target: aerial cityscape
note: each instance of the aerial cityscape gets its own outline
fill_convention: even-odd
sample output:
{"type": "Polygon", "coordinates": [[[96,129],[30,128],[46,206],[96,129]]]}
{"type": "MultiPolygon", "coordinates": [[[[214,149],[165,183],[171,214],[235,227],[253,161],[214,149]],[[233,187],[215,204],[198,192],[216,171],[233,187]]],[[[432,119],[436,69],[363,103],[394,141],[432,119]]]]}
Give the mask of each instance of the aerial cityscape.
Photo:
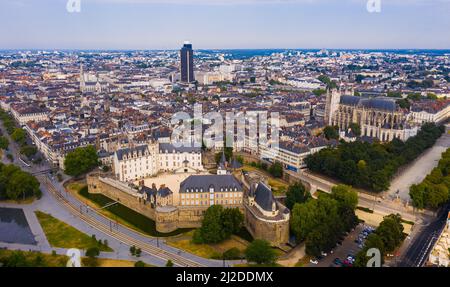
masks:
{"type": "MultiPolygon", "coordinates": [[[[291,45],[280,36],[280,42],[270,45],[258,40],[254,46],[241,44],[261,34],[258,27],[246,41],[238,30],[234,40],[230,34],[217,35],[237,44],[218,48],[223,39],[206,42],[201,29],[193,31],[186,22],[186,34],[182,36],[175,32],[171,40],[156,34],[152,42],[160,42],[144,48],[130,37],[114,36],[106,29],[98,38],[111,37],[112,41],[98,46],[90,29],[85,27],[85,37],[74,31],[73,41],[52,37],[47,47],[30,34],[48,33],[28,25],[26,41],[6,28],[0,48],[0,267],[397,267],[450,267],[450,49],[450,42],[412,42],[405,47],[402,31],[394,42],[362,42],[360,47],[345,48],[336,42],[327,48],[303,48],[310,46],[292,42],[296,48],[272,48],[291,45]]],[[[139,9],[152,7],[178,13],[178,9],[228,10],[232,6],[243,11],[253,6],[257,13],[283,5],[313,9],[299,0],[286,3],[231,1],[210,6],[202,1],[161,3],[157,1],[143,1],[139,9]]],[[[114,5],[108,13],[116,16],[117,5],[129,10],[128,1],[65,1],[58,1],[67,17],[83,17],[99,5],[114,5]]],[[[363,12],[370,16],[399,8],[360,0],[363,12]]],[[[26,1],[5,1],[2,8],[20,11],[34,6],[26,1]]],[[[422,9],[450,9],[449,2],[431,1],[422,9]]],[[[437,18],[445,26],[449,20],[437,18]]],[[[180,281],[196,281],[184,276],[180,281]]],[[[43,20],[44,25],[50,25],[52,20],[43,20]]],[[[407,10],[421,8],[420,3],[407,10]]],[[[237,11],[236,21],[243,21],[237,11]]],[[[17,13],[23,18],[29,12],[17,13]]]]}

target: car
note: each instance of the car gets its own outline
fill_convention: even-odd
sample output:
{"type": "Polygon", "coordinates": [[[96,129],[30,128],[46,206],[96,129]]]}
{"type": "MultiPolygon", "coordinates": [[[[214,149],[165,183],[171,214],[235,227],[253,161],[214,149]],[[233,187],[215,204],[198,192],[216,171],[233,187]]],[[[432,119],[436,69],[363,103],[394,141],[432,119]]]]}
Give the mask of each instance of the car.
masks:
{"type": "Polygon", "coordinates": [[[344,259],[342,266],[346,267],[350,267],[354,264],[353,263],[346,259],[345,261],[344,259]]]}
{"type": "Polygon", "coordinates": [[[342,265],[343,263],[339,258],[335,258],[333,262],[334,264],[338,265],[342,265]]]}
{"type": "Polygon", "coordinates": [[[360,249],[362,249],[364,247],[363,244],[359,244],[358,247],[360,249]]]}
{"type": "Polygon", "coordinates": [[[316,265],[318,264],[318,261],[315,259],[310,259],[310,263],[316,265]]]}
{"type": "Polygon", "coordinates": [[[327,253],[322,251],[321,254],[321,256],[326,257],[328,254],[327,253]]]}

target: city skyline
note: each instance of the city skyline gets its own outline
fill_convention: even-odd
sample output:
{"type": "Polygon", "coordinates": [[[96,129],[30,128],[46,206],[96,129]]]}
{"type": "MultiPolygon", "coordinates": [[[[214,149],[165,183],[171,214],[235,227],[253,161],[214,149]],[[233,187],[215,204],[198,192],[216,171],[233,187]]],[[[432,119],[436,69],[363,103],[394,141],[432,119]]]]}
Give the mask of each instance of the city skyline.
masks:
{"type": "Polygon", "coordinates": [[[450,1],[443,0],[413,1],[381,1],[381,13],[369,13],[366,8],[367,0],[339,1],[326,0],[312,1],[268,1],[234,0],[227,3],[220,1],[189,0],[185,1],[171,0],[166,2],[151,0],[81,0],[81,13],[69,13],[66,9],[67,0],[44,0],[39,2],[24,0],[22,1],[1,1],[0,6],[0,31],[3,37],[0,43],[0,49],[47,49],[104,50],[176,50],[183,41],[188,40],[196,45],[196,50],[211,49],[368,49],[450,49],[450,39],[444,36],[450,25],[450,20],[446,16],[450,10],[450,1]],[[183,29],[177,29],[182,25],[183,29]]]}

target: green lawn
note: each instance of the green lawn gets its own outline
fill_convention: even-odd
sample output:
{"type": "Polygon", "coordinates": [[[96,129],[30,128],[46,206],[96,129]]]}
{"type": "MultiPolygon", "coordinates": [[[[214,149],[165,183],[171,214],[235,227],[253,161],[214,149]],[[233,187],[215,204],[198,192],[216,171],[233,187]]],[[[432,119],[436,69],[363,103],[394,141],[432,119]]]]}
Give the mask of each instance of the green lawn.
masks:
{"type": "Polygon", "coordinates": [[[65,267],[69,258],[63,255],[54,255],[46,254],[38,252],[30,251],[14,251],[10,250],[0,249],[0,261],[7,267],[65,267]]]}
{"type": "MultiPolygon", "coordinates": [[[[101,210],[103,214],[111,218],[115,221],[116,220],[125,225],[131,228],[151,236],[163,237],[167,237],[176,235],[184,233],[189,231],[193,229],[178,229],[172,232],[168,233],[161,233],[156,230],[156,226],[154,221],[147,217],[119,203],[109,207],[105,210],[101,210]]],[[[87,186],[83,186],[83,187],[79,189],[78,194],[93,203],[98,207],[102,207],[114,201],[107,197],[101,194],[92,194],[88,192],[87,186]]]]}
{"type": "Polygon", "coordinates": [[[230,238],[226,239],[221,242],[213,244],[214,243],[204,244],[196,244],[192,242],[192,237],[194,233],[194,230],[191,231],[179,236],[173,237],[167,239],[167,244],[176,248],[181,249],[201,257],[213,259],[222,258],[222,254],[226,251],[232,248],[236,248],[240,251],[242,256],[249,243],[236,235],[232,235],[230,238]]]}
{"type": "Polygon", "coordinates": [[[76,248],[85,250],[91,247],[98,247],[101,251],[112,252],[113,250],[109,247],[99,243],[98,241],[84,233],[60,220],[59,220],[48,214],[44,213],[40,211],[36,211],[35,213],[43,229],[48,241],[52,247],[67,248],[76,248]]]}

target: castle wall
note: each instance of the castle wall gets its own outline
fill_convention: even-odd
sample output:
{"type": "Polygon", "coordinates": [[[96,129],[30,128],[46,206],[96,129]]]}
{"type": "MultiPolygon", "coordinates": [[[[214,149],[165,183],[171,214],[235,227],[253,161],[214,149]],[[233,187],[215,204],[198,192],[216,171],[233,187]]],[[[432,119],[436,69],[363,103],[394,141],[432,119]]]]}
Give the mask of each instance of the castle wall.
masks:
{"type": "Polygon", "coordinates": [[[253,211],[252,213],[251,207],[246,206],[245,211],[245,224],[248,230],[252,236],[256,239],[263,239],[268,241],[274,246],[279,246],[285,244],[289,242],[289,220],[278,221],[272,221],[257,217],[253,211]]]}
{"type": "Polygon", "coordinates": [[[88,175],[87,178],[88,189],[89,193],[93,193],[102,194],[113,200],[114,200],[131,209],[155,221],[155,210],[151,208],[150,204],[149,202],[145,203],[144,199],[140,199],[135,197],[130,194],[126,193],[119,189],[113,186],[100,181],[98,176],[94,176],[88,175]]]}
{"type": "MultiPolygon", "coordinates": [[[[95,175],[88,175],[87,178],[88,189],[89,193],[93,193],[102,194],[147,217],[155,221],[157,231],[163,233],[168,233],[180,228],[200,228],[204,214],[208,207],[181,207],[168,206],[152,208],[149,202],[145,203],[144,199],[139,198],[123,191],[117,187],[102,181],[95,175]]],[[[244,215],[245,219],[244,224],[254,238],[268,240],[272,245],[277,246],[287,243],[289,240],[289,220],[272,221],[259,218],[251,212],[249,207],[245,204],[238,207],[244,215]]]]}

